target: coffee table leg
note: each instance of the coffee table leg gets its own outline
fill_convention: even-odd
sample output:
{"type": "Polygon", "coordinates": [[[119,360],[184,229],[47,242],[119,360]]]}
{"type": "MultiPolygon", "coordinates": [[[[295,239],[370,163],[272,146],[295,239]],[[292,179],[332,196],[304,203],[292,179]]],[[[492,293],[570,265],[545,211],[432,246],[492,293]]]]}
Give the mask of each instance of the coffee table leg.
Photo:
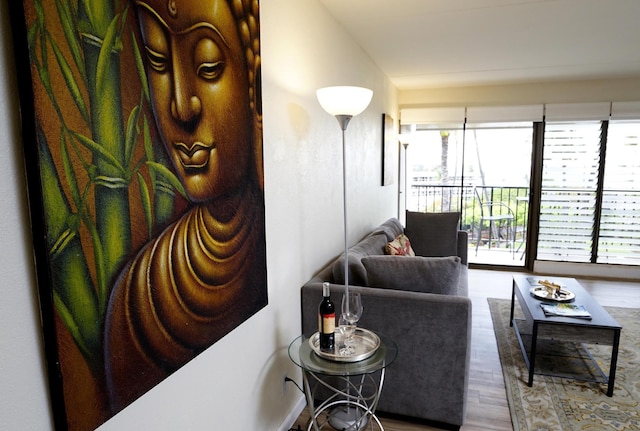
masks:
{"type": "Polygon", "coordinates": [[[613,396],[615,377],[617,362],[619,344],[620,334],[620,330],[615,330],[613,344],[612,349],[612,353],[610,367],[610,371],[608,380],[608,384],[607,397],[612,397],[613,396]]]}
{"type": "Polygon", "coordinates": [[[529,369],[528,386],[531,387],[533,383],[535,364],[536,348],[537,340],[538,324],[534,322],[532,332],[531,346],[530,348],[529,369]]]}

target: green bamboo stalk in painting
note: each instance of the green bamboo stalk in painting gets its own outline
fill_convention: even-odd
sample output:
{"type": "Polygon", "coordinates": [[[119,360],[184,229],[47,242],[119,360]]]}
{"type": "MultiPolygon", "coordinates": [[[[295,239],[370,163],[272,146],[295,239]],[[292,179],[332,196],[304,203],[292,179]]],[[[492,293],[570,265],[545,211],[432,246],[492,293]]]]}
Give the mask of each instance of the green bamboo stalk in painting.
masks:
{"type": "Polygon", "coordinates": [[[78,214],[73,213],[62,189],[45,136],[38,130],[38,148],[40,164],[44,214],[48,223],[47,245],[51,253],[51,265],[56,269],[52,277],[54,303],[63,321],[70,331],[92,370],[97,373],[102,367],[101,344],[101,322],[98,301],[80,242],[79,229],[80,222],[78,214]]]}
{"type": "MultiPolygon", "coordinates": [[[[82,47],[86,72],[86,81],[91,109],[91,128],[94,141],[101,145],[104,150],[118,161],[123,167],[126,163],[123,127],[119,58],[117,47],[124,19],[120,13],[116,15],[111,2],[85,1],[79,4],[79,15],[89,31],[82,33],[82,47]]],[[[94,153],[93,163],[97,169],[93,178],[96,184],[95,191],[96,225],[102,242],[107,280],[111,280],[118,271],[131,247],[131,234],[129,220],[129,197],[128,188],[129,178],[124,178],[122,173],[100,154],[94,153]]],[[[106,298],[102,298],[102,305],[106,304],[106,298]]]]}
{"type": "Polygon", "coordinates": [[[102,372],[102,330],[111,287],[125,260],[133,252],[129,199],[131,184],[137,185],[147,228],[144,236],[150,237],[158,226],[164,226],[173,214],[176,191],[185,196],[184,187],[169,169],[163,153],[155,151],[144,106],[149,103],[149,92],[141,56],[133,33],[125,33],[127,8],[115,12],[120,3],[107,0],[55,0],[57,17],[47,17],[41,0],[34,0],[36,18],[28,32],[31,59],[41,83],[59,120],[61,166],[55,166],[46,135],[38,133],[38,144],[54,303],[58,313],[94,374],[102,372]],[[123,33],[131,37],[134,58],[141,85],[140,102],[129,109],[126,122],[123,115],[120,61],[123,33]],[[62,108],[53,87],[52,77],[55,73],[60,75],[84,125],[69,126],[65,118],[68,107],[62,108]],[[55,39],[46,27],[55,21],[62,26],[64,40],[55,39]],[[92,243],[83,246],[81,238],[82,228],[92,243]],[[142,158],[136,148],[141,141],[144,150],[142,158]],[[86,253],[94,253],[90,260],[86,253]]]}

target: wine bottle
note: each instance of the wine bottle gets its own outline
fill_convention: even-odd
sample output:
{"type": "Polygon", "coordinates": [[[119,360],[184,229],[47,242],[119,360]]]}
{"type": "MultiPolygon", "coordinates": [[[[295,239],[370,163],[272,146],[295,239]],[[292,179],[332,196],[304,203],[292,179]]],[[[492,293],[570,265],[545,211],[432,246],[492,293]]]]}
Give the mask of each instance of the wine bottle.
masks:
{"type": "Polygon", "coordinates": [[[330,284],[327,282],[323,282],[323,298],[318,308],[319,332],[320,350],[324,352],[334,352],[335,332],[335,308],[333,303],[330,298],[330,284]]]}

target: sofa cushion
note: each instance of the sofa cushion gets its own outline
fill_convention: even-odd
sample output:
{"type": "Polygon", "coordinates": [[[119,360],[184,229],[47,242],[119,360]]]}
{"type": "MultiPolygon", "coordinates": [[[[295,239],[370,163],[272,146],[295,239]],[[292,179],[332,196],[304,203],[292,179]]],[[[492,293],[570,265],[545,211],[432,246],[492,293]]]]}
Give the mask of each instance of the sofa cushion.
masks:
{"type": "Polygon", "coordinates": [[[385,254],[389,255],[410,256],[415,256],[414,250],[412,249],[410,240],[406,235],[400,234],[392,241],[388,242],[385,246],[385,254]]]}
{"type": "MultiPolygon", "coordinates": [[[[348,269],[349,273],[349,283],[355,285],[367,287],[368,283],[366,271],[361,261],[361,258],[372,255],[384,255],[384,249],[388,240],[385,234],[378,234],[369,236],[360,241],[349,249],[348,269]]],[[[344,271],[344,254],[335,261],[332,270],[333,283],[343,284],[345,280],[344,271]]]]}
{"type": "Polygon", "coordinates": [[[455,256],[458,254],[457,245],[457,233],[458,229],[459,213],[454,212],[438,213],[425,213],[406,211],[406,226],[405,233],[412,241],[412,247],[416,255],[421,256],[455,256]]]}
{"type": "Polygon", "coordinates": [[[366,270],[369,286],[398,290],[419,292],[452,295],[458,295],[460,275],[460,258],[456,256],[445,257],[395,256],[370,256],[362,259],[362,263],[366,270]]]}

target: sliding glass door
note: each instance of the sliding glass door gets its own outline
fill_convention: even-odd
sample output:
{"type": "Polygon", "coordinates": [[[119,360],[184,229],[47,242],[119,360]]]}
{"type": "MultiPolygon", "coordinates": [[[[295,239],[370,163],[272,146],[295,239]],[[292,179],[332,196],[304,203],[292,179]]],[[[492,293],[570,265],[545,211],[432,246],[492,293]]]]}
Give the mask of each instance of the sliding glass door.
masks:
{"type": "Polygon", "coordinates": [[[469,260],[471,263],[516,266],[524,266],[525,260],[530,188],[533,133],[533,123],[473,124],[466,130],[465,149],[465,165],[464,174],[467,187],[473,189],[473,200],[465,207],[464,218],[468,221],[470,240],[469,260]]]}
{"type": "Polygon", "coordinates": [[[441,130],[418,130],[413,133],[411,141],[406,149],[407,161],[407,209],[411,211],[426,212],[460,212],[460,197],[462,181],[463,141],[463,133],[462,129],[449,128],[441,130]]]}
{"type": "Polygon", "coordinates": [[[469,233],[469,259],[470,263],[516,266],[523,266],[526,244],[533,130],[532,123],[471,124],[469,128],[453,125],[445,127],[417,128],[406,148],[407,166],[407,209],[411,211],[428,212],[445,212],[452,211],[461,213],[460,227],[469,233]]]}

